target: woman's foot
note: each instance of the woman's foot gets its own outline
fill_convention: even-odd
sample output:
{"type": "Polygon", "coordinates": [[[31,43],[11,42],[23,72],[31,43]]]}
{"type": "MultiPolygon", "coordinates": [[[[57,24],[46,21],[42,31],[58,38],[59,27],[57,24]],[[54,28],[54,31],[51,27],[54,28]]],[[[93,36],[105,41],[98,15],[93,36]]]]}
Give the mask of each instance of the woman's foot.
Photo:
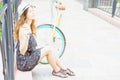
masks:
{"type": "Polygon", "coordinates": [[[70,76],[75,76],[75,73],[68,68],[66,70],[62,70],[62,71],[70,76]]]}
{"type": "Polygon", "coordinates": [[[63,78],[67,78],[69,76],[67,74],[62,71],[64,70],[60,70],[57,72],[53,71],[52,74],[53,76],[57,76],[63,78]]]}

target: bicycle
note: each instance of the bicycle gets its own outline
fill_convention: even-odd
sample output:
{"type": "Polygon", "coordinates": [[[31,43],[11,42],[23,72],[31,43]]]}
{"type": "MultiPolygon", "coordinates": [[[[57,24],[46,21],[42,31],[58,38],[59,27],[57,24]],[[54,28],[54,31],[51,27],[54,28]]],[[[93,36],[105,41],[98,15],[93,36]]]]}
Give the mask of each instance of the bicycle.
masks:
{"type": "MultiPolygon", "coordinates": [[[[57,53],[59,57],[59,58],[63,55],[66,45],[66,39],[64,34],[58,27],[60,26],[60,22],[62,15],[63,14],[59,11],[64,11],[65,9],[65,8],[62,4],[61,2],[56,1],[52,2],[51,10],[52,14],[53,17],[53,13],[54,7],[53,8],[54,3],[58,5],[55,5],[55,9],[56,13],[54,14],[56,14],[55,23],[53,24],[47,24],[39,25],[37,28],[37,41],[39,41],[38,44],[38,46],[42,46],[43,47],[48,45],[52,45],[57,51],[57,53]]],[[[48,63],[45,57],[40,63],[45,64],[47,64],[48,63]]]]}

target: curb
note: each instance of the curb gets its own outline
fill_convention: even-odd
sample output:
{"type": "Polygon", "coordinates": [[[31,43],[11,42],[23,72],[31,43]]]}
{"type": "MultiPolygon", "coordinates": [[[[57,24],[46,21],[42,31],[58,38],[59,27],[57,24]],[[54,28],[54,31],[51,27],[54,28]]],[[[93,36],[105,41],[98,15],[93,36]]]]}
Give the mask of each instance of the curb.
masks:
{"type": "Polygon", "coordinates": [[[114,17],[110,16],[112,15],[99,9],[94,8],[90,8],[89,10],[88,8],[88,12],[92,13],[93,15],[97,16],[102,19],[115,26],[120,28],[120,18],[115,16],[114,17]]]}

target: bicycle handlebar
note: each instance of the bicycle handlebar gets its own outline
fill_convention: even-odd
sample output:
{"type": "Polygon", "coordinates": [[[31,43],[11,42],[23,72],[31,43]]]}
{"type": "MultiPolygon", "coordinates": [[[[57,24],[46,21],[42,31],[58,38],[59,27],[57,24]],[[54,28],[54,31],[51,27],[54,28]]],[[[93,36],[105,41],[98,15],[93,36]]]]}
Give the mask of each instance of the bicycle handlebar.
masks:
{"type": "Polygon", "coordinates": [[[65,6],[63,6],[62,2],[57,2],[56,0],[56,3],[55,8],[63,11],[65,10],[65,6]]]}

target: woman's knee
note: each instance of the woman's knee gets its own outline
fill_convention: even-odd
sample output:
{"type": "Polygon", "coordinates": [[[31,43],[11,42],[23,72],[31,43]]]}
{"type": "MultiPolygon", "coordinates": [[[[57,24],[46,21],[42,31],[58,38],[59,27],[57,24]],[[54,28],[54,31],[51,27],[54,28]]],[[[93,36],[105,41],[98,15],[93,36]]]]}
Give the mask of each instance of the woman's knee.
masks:
{"type": "Polygon", "coordinates": [[[42,53],[43,54],[47,54],[45,55],[54,54],[54,52],[55,52],[53,47],[49,46],[44,47],[41,51],[42,53]]]}
{"type": "Polygon", "coordinates": [[[54,56],[57,54],[54,52],[54,48],[50,46],[47,46],[41,49],[41,54],[40,61],[45,57],[47,57],[51,55],[54,56]]]}

